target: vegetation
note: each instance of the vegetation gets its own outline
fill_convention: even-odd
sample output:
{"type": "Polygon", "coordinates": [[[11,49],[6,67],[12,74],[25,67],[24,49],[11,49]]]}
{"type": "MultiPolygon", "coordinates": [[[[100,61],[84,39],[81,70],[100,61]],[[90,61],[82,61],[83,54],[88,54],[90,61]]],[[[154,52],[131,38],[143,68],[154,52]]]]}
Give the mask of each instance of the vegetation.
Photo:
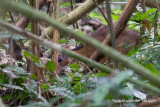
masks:
{"type": "MultiPolygon", "coordinates": [[[[9,106],[23,106],[30,107],[34,106],[41,107],[63,106],[67,107],[74,106],[82,107],[87,106],[103,107],[104,106],[127,106],[151,106],[160,104],[159,98],[160,90],[160,81],[159,77],[160,65],[160,48],[159,44],[160,36],[158,31],[159,29],[159,2],[153,3],[158,0],[143,0],[138,4],[138,0],[130,0],[114,4],[116,0],[112,0],[113,3],[107,1],[103,4],[104,0],[89,0],[83,3],[81,0],[65,2],[65,0],[59,4],[60,0],[33,0],[25,1],[21,0],[17,1],[5,0],[0,0],[0,81],[0,107],[9,106]],[[128,49],[136,43],[127,45],[128,38],[124,38],[127,41],[120,46],[130,50],[125,56],[114,49],[115,39],[126,29],[133,29],[139,32],[141,43],[132,49],[128,49]],[[106,37],[102,43],[91,37],[87,36],[99,30],[96,30],[105,25],[109,25],[111,34],[107,34],[106,37]],[[105,63],[97,62],[96,57],[100,54],[97,52],[91,53],[86,49],[89,44],[97,50],[105,55],[105,63]],[[75,46],[81,46],[82,43],[86,53],[92,54],[90,58],[87,58],[85,54],[71,48],[75,46]],[[116,6],[121,6],[122,10],[117,9],[116,6]],[[108,58],[109,57],[113,59],[109,63],[108,58]],[[79,2],[80,6],[76,7],[79,2]],[[112,8],[110,12],[110,4],[112,8]],[[108,46],[112,43],[112,47],[108,46]],[[123,3],[125,3],[125,9],[123,3]],[[81,22],[77,21],[81,19],[81,22]],[[88,21],[94,21],[94,23],[88,21]],[[102,3],[102,5],[97,5],[102,3]]],[[[127,34],[128,37],[131,35],[127,34]]]]}

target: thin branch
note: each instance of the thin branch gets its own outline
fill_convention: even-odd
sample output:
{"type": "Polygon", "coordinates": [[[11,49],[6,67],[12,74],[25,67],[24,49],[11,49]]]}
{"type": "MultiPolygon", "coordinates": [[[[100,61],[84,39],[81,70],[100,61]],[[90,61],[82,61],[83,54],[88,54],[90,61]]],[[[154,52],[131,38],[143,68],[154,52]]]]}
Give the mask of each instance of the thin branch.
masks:
{"type": "MultiPolygon", "coordinates": [[[[112,46],[115,50],[116,49],[115,36],[115,32],[114,31],[112,19],[111,14],[111,10],[109,0],[106,0],[106,8],[108,19],[108,23],[110,31],[111,38],[112,46]]],[[[115,61],[114,64],[116,69],[117,67],[118,69],[118,62],[115,61]]]]}
{"type": "Polygon", "coordinates": [[[108,24],[109,22],[107,18],[102,9],[98,4],[96,0],[94,0],[95,3],[100,12],[105,19],[108,24]]]}
{"type": "MultiPolygon", "coordinates": [[[[54,7],[54,14],[55,16],[53,18],[58,21],[59,21],[59,16],[60,4],[60,0],[54,0],[54,4],[55,2],[54,7]]],[[[53,54],[55,65],[56,63],[56,68],[55,72],[56,70],[56,74],[58,77],[58,67],[59,69],[58,57],[59,53],[56,51],[55,50],[53,54]]],[[[59,30],[57,29],[52,28],[54,29],[53,38],[53,42],[57,44],[58,44],[59,34],[59,30]]]]}
{"type": "Polygon", "coordinates": [[[116,49],[115,38],[115,34],[114,30],[113,25],[111,14],[111,10],[110,5],[108,0],[106,0],[106,7],[108,19],[109,22],[108,23],[110,30],[111,38],[112,46],[115,50],[116,49]]]}
{"type": "Polygon", "coordinates": [[[44,30],[44,29],[40,24],[40,28],[44,33],[46,37],[50,42],[51,40],[47,34],[44,30]]]}
{"type": "MultiPolygon", "coordinates": [[[[70,6],[72,12],[74,9],[73,4],[73,0],[70,0],[71,8],[70,6]]],[[[75,24],[73,24],[73,28],[75,29],[75,24]]]]}
{"type": "Polygon", "coordinates": [[[146,83],[139,80],[134,80],[136,79],[129,78],[128,81],[136,85],[144,88],[145,89],[147,89],[153,92],[158,93],[160,94],[160,89],[151,85],[146,83]]]}
{"type": "Polygon", "coordinates": [[[95,18],[91,17],[93,16],[88,15],[90,18],[99,23],[103,25],[105,25],[105,24],[95,18]]]}
{"type": "Polygon", "coordinates": [[[156,14],[154,27],[154,39],[157,39],[158,32],[157,27],[158,20],[159,14],[159,9],[158,0],[156,0],[157,9],[156,14]]]}
{"type": "Polygon", "coordinates": [[[126,5],[128,3],[126,2],[110,2],[110,4],[117,5],[126,5]]]}
{"type": "Polygon", "coordinates": [[[11,11],[9,11],[9,14],[11,19],[14,24],[15,22],[15,21],[13,17],[13,15],[11,11]]]}
{"type": "MultiPolygon", "coordinates": [[[[79,6],[71,12],[63,17],[63,18],[60,19],[60,21],[66,24],[70,24],[69,25],[74,23],[80,19],[84,16],[88,15],[86,14],[93,10],[96,6],[96,5],[93,0],[88,0],[84,3],[81,3],[83,4],[79,6]]],[[[100,4],[105,0],[97,0],[97,3],[100,4]]]]}

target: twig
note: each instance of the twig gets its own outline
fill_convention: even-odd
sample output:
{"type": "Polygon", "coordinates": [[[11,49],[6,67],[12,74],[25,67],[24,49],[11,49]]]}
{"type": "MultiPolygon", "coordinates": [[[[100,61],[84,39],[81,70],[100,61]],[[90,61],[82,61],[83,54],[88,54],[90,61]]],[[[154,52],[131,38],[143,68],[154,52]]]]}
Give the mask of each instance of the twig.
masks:
{"type": "MultiPolygon", "coordinates": [[[[146,0],[140,0],[140,6],[143,10],[143,14],[144,13],[146,12],[145,1],[146,0]]],[[[143,35],[145,33],[146,27],[142,25],[141,24],[140,33],[143,35]]],[[[144,21],[145,23],[145,20],[144,21]]]]}
{"type": "Polygon", "coordinates": [[[113,26],[111,14],[111,10],[109,2],[109,0],[106,0],[106,9],[109,23],[108,21],[108,23],[110,30],[111,38],[112,46],[115,50],[116,49],[115,38],[115,34],[113,26]]]}
{"type": "Polygon", "coordinates": [[[15,21],[13,17],[13,15],[11,11],[9,11],[9,14],[11,19],[14,24],[15,22],[15,21]]]}
{"type": "Polygon", "coordinates": [[[157,8],[155,21],[154,28],[154,39],[157,39],[158,31],[157,33],[158,29],[157,31],[157,25],[159,14],[159,9],[158,0],[156,0],[156,4],[157,8]]]}
{"type": "Polygon", "coordinates": [[[117,5],[126,5],[128,3],[126,2],[110,2],[110,4],[117,5]]]}
{"type": "Polygon", "coordinates": [[[105,19],[107,23],[109,23],[107,18],[102,9],[98,4],[96,0],[94,0],[95,3],[100,12],[105,19]]]}
{"type": "Polygon", "coordinates": [[[49,13],[49,16],[52,16],[53,12],[53,7],[54,3],[53,2],[55,1],[51,0],[50,3],[50,5],[48,7],[47,13],[49,13]]]}
{"type": "MultiPolygon", "coordinates": [[[[71,6],[71,11],[75,10],[74,9],[73,4],[73,0],[70,0],[71,6]]],[[[75,29],[75,24],[73,24],[73,28],[75,29]]]]}
{"type": "Polygon", "coordinates": [[[51,41],[51,40],[48,36],[46,32],[44,30],[40,24],[40,29],[42,30],[49,41],[51,41]]]}
{"type": "Polygon", "coordinates": [[[105,24],[95,18],[91,17],[93,16],[88,15],[88,16],[97,22],[103,25],[105,25],[105,24]]]}
{"type": "MultiPolygon", "coordinates": [[[[112,20],[111,14],[111,10],[109,0],[106,0],[106,10],[108,18],[108,23],[110,31],[111,39],[112,46],[115,50],[116,49],[115,36],[115,34],[112,20]]],[[[118,67],[118,62],[114,61],[114,64],[116,66],[114,66],[116,70],[118,67]]]]}
{"type": "MultiPolygon", "coordinates": [[[[59,16],[60,4],[60,0],[54,0],[54,4],[55,2],[54,7],[54,15],[56,15],[52,18],[54,19],[58,21],[59,21],[59,16]]],[[[59,69],[58,57],[59,53],[56,51],[55,50],[53,54],[55,55],[53,55],[55,64],[56,64],[56,71],[55,69],[56,73],[55,71],[57,78],[58,76],[58,67],[59,69]]],[[[53,36],[53,42],[57,43],[58,45],[59,33],[58,29],[54,29],[53,36]]]]}

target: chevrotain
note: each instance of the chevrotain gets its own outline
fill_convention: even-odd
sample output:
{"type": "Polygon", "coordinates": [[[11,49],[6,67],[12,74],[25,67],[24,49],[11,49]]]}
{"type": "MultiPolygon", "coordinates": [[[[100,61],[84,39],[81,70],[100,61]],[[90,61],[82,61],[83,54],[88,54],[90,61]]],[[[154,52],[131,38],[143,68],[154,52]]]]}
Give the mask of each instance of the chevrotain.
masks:
{"type": "MultiPolygon", "coordinates": [[[[128,30],[126,27],[126,29],[122,31],[116,40],[116,49],[120,52],[124,54],[127,54],[131,49],[137,45],[138,45],[142,43],[140,39],[140,33],[138,31],[132,30],[128,30]]],[[[89,58],[93,55],[92,54],[97,50],[94,47],[88,44],[85,44],[85,46],[81,44],[79,46],[73,49],[71,49],[71,50],[76,52],[80,54],[89,58]]],[[[109,32],[109,26],[101,26],[100,28],[95,31],[95,32],[90,35],[92,37],[101,42],[105,39],[109,32]]],[[[72,63],[73,61],[73,60],[65,55],[63,55],[59,57],[59,61],[61,66],[63,66],[69,63],[72,63]]],[[[97,55],[96,61],[100,61],[100,60],[105,58],[106,59],[104,55],[102,54],[98,56],[97,55]]]]}

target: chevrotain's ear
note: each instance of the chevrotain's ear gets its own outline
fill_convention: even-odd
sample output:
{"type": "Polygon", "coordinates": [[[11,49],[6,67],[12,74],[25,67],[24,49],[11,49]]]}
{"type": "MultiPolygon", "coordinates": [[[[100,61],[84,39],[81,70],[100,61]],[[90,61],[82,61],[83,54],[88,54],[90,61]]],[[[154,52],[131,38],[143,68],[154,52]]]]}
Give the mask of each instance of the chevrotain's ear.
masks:
{"type": "Polygon", "coordinates": [[[18,44],[15,42],[17,41],[11,38],[9,38],[9,54],[16,60],[21,60],[23,56],[22,55],[22,47],[18,44]]]}

